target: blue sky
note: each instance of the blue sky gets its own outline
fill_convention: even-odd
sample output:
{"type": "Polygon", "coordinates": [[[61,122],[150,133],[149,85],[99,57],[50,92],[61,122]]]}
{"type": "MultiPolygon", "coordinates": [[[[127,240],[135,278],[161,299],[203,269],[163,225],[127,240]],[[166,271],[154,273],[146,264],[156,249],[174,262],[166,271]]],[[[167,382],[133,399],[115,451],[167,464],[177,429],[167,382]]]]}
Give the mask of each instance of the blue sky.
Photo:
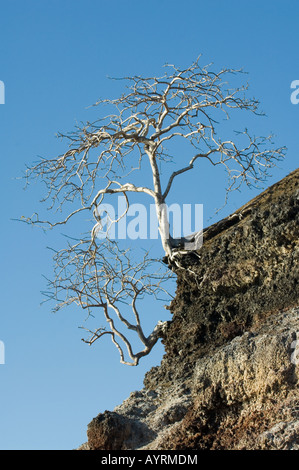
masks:
{"type": "MultiPolygon", "coordinates": [[[[259,98],[267,117],[254,120],[245,114],[242,122],[233,122],[242,129],[247,126],[257,135],[275,134],[277,146],[284,145],[288,147],[286,160],[279,164],[265,187],[279,180],[298,167],[299,132],[299,107],[290,103],[291,82],[299,78],[297,45],[298,41],[299,4],[291,0],[236,1],[166,0],[138,1],[52,0],[0,1],[0,78],[5,84],[5,105],[0,105],[1,210],[1,295],[0,340],[5,343],[6,363],[0,366],[0,449],[72,449],[86,441],[86,426],[94,416],[121,403],[132,391],[141,389],[145,372],[161,361],[163,350],[161,344],[135,368],[120,365],[117,352],[108,339],[91,348],[81,342],[82,332],[78,327],[83,323],[84,314],[72,308],[53,315],[48,304],[40,305],[45,282],[42,275],[51,275],[51,254],[46,247],[60,240],[60,232],[48,234],[11,220],[34,212],[43,193],[43,185],[34,185],[24,193],[22,181],[15,179],[23,174],[25,167],[40,156],[58,155],[64,149],[54,134],[72,130],[77,121],[84,121],[95,115],[88,107],[100,98],[117,97],[121,91],[121,83],[109,80],[106,76],[161,75],[166,61],[185,68],[202,53],[202,65],[213,62],[217,70],[222,67],[243,68],[249,73],[245,78],[250,84],[249,95],[259,98]]],[[[191,181],[182,178],[182,184],[175,187],[174,199],[204,203],[205,225],[217,207],[222,205],[224,192],[221,175],[198,171],[191,181]]],[[[241,193],[235,193],[219,217],[223,217],[258,194],[245,188],[241,193]]],[[[156,319],[156,307],[145,306],[145,316],[156,319]]]]}

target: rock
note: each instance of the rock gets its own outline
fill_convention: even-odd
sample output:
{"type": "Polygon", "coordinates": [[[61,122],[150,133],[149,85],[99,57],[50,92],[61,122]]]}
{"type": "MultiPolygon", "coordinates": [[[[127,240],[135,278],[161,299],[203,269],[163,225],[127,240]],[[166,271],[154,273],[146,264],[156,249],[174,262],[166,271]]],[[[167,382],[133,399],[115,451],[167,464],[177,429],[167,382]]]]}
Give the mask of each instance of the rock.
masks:
{"type": "Polygon", "coordinates": [[[259,437],[260,447],[265,450],[269,449],[282,450],[299,450],[299,420],[295,421],[289,422],[280,422],[273,426],[272,428],[265,432],[259,437]]]}
{"type": "MultiPolygon", "coordinates": [[[[168,449],[170,445],[172,449],[242,449],[279,448],[277,442],[268,438],[267,445],[265,440],[257,439],[261,432],[265,432],[277,422],[284,421],[288,425],[290,430],[296,429],[299,417],[298,394],[298,369],[291,361],[291,345],[294,336],[299,329],[299,308],[277,314],[275,328],[272,321],[266,322],[263,327],[253,333],[247,332],[197,361],[192,380],[192,403],[180,425],[155,442],[160,448],[168,449]]],[[[289,447],[285,441],[284,445],[289,447]]]]}
{"type": "Polygon", "coordinates": [[[140,441],[145,442],[154,436],[153,435],[152,431],[147,428],[146,424],[136,419],[132,419],[122,414],[115,412],[105,411],[92,420],[88,427],[87,435],[88,437],[88,450],[126,450],[131,449],[138,445],[140,441]]]}
{"type": "Polygon", "coordinates": [[[151,369],[145,376],[143,390],[134,393],[113,411],[101,414],[89,424],[87,449],[210,449],[270,449],[297,450],[299,414],[298,372],[299,354],[294,353],[299,333],[299,168],[238,210],[235,214],[205,229],[203,246],[197,254],[189,253],[176,259],[177,285],[176,297],[169,307],[173,316],[163,334],[165,353],[160,366],[151,369]]]}
{"type": "Polygon", "coordinates": [[[125,443],[132,433],[131,424],[129,420],[113,412],[105,411],[105,412],[92,420],[88,427],[87,435],[89,448],[92,450],[99,450],[103,449],[110,450],[121,449],[125,448],[125,443]]]}

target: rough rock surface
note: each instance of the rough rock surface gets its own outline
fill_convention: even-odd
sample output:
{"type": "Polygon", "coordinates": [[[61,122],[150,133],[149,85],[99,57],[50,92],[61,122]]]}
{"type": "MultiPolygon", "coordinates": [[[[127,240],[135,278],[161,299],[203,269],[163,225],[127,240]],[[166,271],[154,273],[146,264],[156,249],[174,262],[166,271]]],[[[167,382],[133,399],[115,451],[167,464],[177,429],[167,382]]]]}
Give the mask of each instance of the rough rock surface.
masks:
{"type": "Polygon", "coordinates": [[[299,450],[299,403],[298,399],[299,329],[299,168],[241,208],[236,213],[205,230],[203,247],[197,252],[183,256],[174,267],[177,274],[177,294],[170,307],[173,317],[164,333],[165,354],[160,365],[150,370],[145,377],[143,390],[131,393],[130,397],[112,411],[106,411],[92,420],[87,429],[88,442],[81,449],[99,450],[104,449],[268,449],[299,450]]]}

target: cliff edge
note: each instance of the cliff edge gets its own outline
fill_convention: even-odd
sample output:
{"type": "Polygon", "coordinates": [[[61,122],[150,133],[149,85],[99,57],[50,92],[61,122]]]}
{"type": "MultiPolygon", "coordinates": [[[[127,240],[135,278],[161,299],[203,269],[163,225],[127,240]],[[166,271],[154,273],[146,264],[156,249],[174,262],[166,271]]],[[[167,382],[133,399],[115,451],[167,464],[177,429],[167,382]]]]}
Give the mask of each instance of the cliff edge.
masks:
{"type": "Polygon", "coordinates": [[[112,411],[105,411],[92,420],[87,429],[88,442],[82,446],[82,450],[109,450],[150,449],[160,450],[207,449],[270,449],[299,450],[299,407],[298,376],[299,352],[299,168],[243,206],[235,213],[205,230],[203,247],[196,253],[190,253],[182,257],[177,268],[177,294],[170,306],[172,318],[162,335],[165,353],[160,366],[151,369],[145,376],[143,389],[132,393],[130,397],[112,411]]]}

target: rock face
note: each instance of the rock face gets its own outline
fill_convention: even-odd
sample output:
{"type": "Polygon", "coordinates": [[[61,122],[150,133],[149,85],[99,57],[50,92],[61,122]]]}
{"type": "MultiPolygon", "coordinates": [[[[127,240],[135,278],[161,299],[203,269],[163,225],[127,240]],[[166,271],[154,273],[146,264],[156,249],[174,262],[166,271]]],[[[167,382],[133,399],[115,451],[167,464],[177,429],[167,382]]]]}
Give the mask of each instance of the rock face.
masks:
{"type": "Polygon", "coordinates": [[[298,390],[299,334],[299,168],[241,208],[236,213],[205,230],[203,247],[198,252],[184,255],[173,268],[177,274],[177,294],[170,307],[173,317],[162,335],[165,353],[160,366],[152,369],[145,376],[143,390],[132,393],[129,398],[111,412],[107,411],[91,421],[87,430],[88,441],[82,448],[91,450],[158,449],[168,450],[179,449],[270,449],[299,450],[299,394],[298,390]]]}

